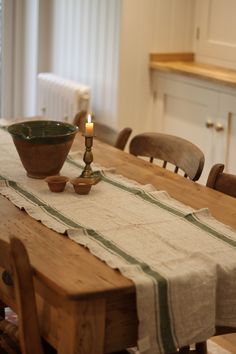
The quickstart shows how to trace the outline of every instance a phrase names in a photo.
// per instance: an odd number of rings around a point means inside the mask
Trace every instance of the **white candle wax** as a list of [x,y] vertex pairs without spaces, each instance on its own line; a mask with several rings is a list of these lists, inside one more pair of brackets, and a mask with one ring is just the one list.
[[95,123],[91,122],[91,116],[92,115],[88,114],[87,123],[86,121],[85,128],[85,135],[88,136],[93,136],[94,130],[94,124]]

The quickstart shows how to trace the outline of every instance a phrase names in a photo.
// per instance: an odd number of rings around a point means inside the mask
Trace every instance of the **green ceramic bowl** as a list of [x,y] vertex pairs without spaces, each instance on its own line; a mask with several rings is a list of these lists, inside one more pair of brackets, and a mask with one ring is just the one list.
[[56,121],[44,120],[46,121],[27,121],[13,124],[7,128],[12,137],[22,163],[29,177],[36,178],[44,178],[51,175],[57,175],[62,167],[68,154],[76,134],[78,131],[78,127],[68,123]]
[[71,140],[71,136],[73,136],[78,130],[77,126],[67,123],[63,122],[46,120],[44,121],[27,121],[13,124],[7,128],[9,132],[13,138],[22,140],[28,142],[32,144],[55,144],[65,142]]

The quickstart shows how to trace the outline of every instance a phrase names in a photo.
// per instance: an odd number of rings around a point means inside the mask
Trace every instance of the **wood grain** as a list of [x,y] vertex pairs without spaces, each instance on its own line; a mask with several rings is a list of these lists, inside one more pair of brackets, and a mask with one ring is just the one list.
[[226,334],[228,335],[224,335],[216,337],[211,338],[211,340],[220,346],[224,348],[224,349],[229,351],[230,353],[235,354],[236,352],[236,334]]
[[68,302],[67,311],[63,311],[61,318],[62,324],[59,338],[58,351],[65,354],[78,353],[91,353],[102,354],[104,353],[105,323],[106,304],[104,299],[95,299],[87,301],[85,300],[78,302]]
[[166,62],[173,61],[194,61],[194,53],[190,52],[177,52],[173,53],[151,53],[150,56],[150,62],[161,61],[163,62],[168,61]]
[[215,65],[208,64],[196,62],[193,60],[181,59],[181,55],[178,55],[175,59],[175,52],[172,57],[170,53],[166,55],[157,53],[156,55],[150,54],[149,68],[153,70],[157,70],[165,72],[175,73],[211,82],[216,83],[235,88],[236,86],[236,70],[223,68]]

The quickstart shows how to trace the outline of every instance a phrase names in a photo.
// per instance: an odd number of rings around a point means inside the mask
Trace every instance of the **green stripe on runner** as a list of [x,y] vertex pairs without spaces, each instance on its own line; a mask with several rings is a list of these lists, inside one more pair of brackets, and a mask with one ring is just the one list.
[[158,287],[159,293],[160,326],[162,340],[164,348],[166,352],[171,352],[176,350],[173,338],[170,317],[168,302],[168,287],[167,280],[161,275],[157,272],[151,269],[146,263],[140,262],[136,259],[126,253],[118,247],[111,242],[107,240],[95,231],[91,229],[87,229],[78,223],[76,223],[55,209],[43,202],[37,197],[25,190],[21,187],[15,182],[7,179],[0,175],[0,179],[7,181],[9,186],[17,192],[27,198],[30,202],[43,208],[53,217],[62,222],[70,227],[77,228],[81,228],[85,230],[90,237],[103,244],[107,248],[111,250],[124,259],[130,264],[139,266],[143,271],[145,273],[153,278],[156,282]]
[[[199,220],[196,216],[196,214],[194,218],[194,213],[188,214],[187,215],[182,212],[175,209],[155,199],[147,193],[145,191],[141,190],[142,186],[140,186],[140,189],[133,187],[129,187],[125,186],[120,182],[115,181],[108,177],[101,171],[96,171],[95,174],[99,175],[102,180],[115,186],[138,196],[146,201],[158,206],[163,209],[177,216],[183,217],[184,219],[207,232],[211,235],[218,238],[235,247],[236,245],[236,241],[232,240],[226,235],[222,233],[218,232],[212,227]],[[73,161],[74,166],[80,166],[74,161],[69,159],[69,163]]]
[[81,228],[81,225],[68,218],[62,214],[54,208],[53,208],[31,193],[27,191],[18,185],[17,183],[2,176],[0,176],[0,180],[2,180],[6,181],[8,186],[15,190],[20,195],[25,198],[33,204],[38,206],[45,210],[49,214],[64,224],[70,227],[77,228]]
[[206,224],[199,219],[198,218],[196,215],[197,214],[192,213],[185,216],[185,219],[191,223],[215,237],[225,242],[234,247],[236,247],[236,241],[217,231],[212,227]]
[[81,169],[82,171],[84,166],[84,165],[81,164],[77,162],[69,155],[68,155],[66,159],[67,162]]
[[43,206],[46,205],[43,201],[36,197],[31,193],[28,192],[19,186],[16,182],[11,180],[7,180],[9,186],[15,190],[19,193],[21,194],[33,203],[37,205]]
[[139,197],[144,200],[161,208],[177,216],[183,217],[185,215],[184,213],[169,206],[163,203],[158,200],[153,198],[149,193],[144,191],[140,185],[140,190],[137,186],[137,188],[133,187],[129,187],[122,185],[122,184],[111,179],[106,176],[102,175],[102,179],[107,182],[119,188],[127,191]]
[[88,235],[102,244],[124,259],[129,263],[140,267],[144,273],[155,279],[158,288],[159,298],[160,324],[161,336],[163,347],[166,353],[175,352],[177,349],[174,343],[172,331],[168,300],[168,284],[166,279],[158,272],[151,269],[149,265],[143,262],[139,262],[136,258],[132,257],[112,243],[104,238],[92,229],[87,229]]
[[17,182],[9,181],[9,186],[19,193],[25,197],[31,202],[36,205],[41,207],[41,208],[46,210],[48,214],[49,214],[64,224],[70,227],[77,228],[81,228],[80,224],[73,221],[65,216],[54,208],[43,202],[38,198],[31,193],[28,192],[15,183]]
[[[94,172],[94,176],[99,176],[102,180],[118,188],[131,193],[135,195],[148,202],[158,206],[163,209],[164,209],[172,214],[176,215],[181,217],[185,215],[184,213],[169,206],[155,199],[142,189],[142,186],[138,187],[130,187],[122,184],[121,182],[115,181],[111,178],[107,177],[102,171],[98,171]],[[75,161],[70,157],[66,161],[80,168],[82,167],[80,164]]]

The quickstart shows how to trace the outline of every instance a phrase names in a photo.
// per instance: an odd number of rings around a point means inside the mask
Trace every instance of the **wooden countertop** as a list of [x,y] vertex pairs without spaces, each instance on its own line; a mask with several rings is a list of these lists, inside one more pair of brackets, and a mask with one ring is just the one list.
[[196,62],[194,59],[194,53],[150,53],[150,69],[156,69],[165,72],[171,72],[194,78],[201,79],[206,81],[220,84],[231,87],[236,88],[236,70],[223,68],[218,66]]

